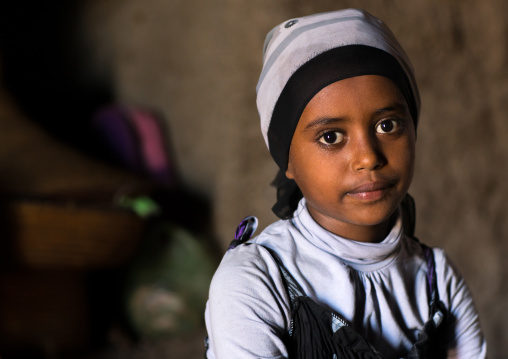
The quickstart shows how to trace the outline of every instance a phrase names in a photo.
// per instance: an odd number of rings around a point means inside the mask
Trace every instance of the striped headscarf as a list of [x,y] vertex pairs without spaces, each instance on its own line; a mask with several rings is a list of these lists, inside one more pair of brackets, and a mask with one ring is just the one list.
[[280,24],[269,32],[265,41],[263,53],[263,67],[257,87],[257,106],[261,121],[261,129],[266,145],[280,170],[273,184],[277,187],[277,202],[273,208],[274,213],[281,218],[290,218],[302,195],[294,181],[286,178],[285,173],[287,166],[291,141],[300,117],[308,102],[323,88],[339,80],[362,75],[380,75],[391,79],[398,87],[406,100],[416,128],[418,121],[420,106],[420,98],[411,62],[393,34],[383,22],[365,11],[354,9],[347,9],[292,19]]

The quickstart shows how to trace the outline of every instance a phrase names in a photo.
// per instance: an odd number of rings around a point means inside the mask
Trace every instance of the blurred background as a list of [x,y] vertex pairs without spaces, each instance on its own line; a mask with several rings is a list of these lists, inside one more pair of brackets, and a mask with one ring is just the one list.
[[255,88],[261,67],[261,53],[265,34],[275,25],[292,17],[349,7],[363,8],[384,20],[404,46],[414,64],[422,98],[422,113],[418,131],[416,176],[410,191],[417,203],[417,237],[429,244],[444,247],[467,281],[475,297],[492,358],[508,358],[508,336],[502,325],[508,321],[508,221],[504,220],[508,211],[508,120],[508,4],[503,0],[312,0],[213,0],[115,0],[33,1],[3,1],[0,7],[0,205],[2,232],[0,246],[0,354],[1,358],[190,358],[203,356],[203,313],[210,277],[242,217],[256,214],[262,228],[277,219],[270,211],[276,192],[269,184],[277,172],[261,137],[255,101]]

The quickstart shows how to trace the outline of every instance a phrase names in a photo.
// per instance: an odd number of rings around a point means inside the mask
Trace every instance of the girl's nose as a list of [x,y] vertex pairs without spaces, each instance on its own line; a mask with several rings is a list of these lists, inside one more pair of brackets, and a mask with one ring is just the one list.
[[375,139],[370,136],[363,136],[354,143],[355,148],[353,154],[353,162],[352,160],[353,169],[357,171],[365,170],[369,171],[377,169],[381,167],[385,164],[385,160],[380,149],[378,144]]

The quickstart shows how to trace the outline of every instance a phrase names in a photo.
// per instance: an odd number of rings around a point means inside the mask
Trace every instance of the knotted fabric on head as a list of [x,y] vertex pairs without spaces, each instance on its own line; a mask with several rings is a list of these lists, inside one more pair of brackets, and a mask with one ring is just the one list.
[[288,162],[291,141],[302,112],[310,100],[323,88],[339,80],[362,75],[380,75],[392,79],[405,98],[416,128],[418,121],[420,106],[420,98],[411,63],[405,52],[389,29],[381,20],[362,10],[347,9],[297,18],[282,23],[269,32],[265,41],[263,56],[263,67],[257,87],[257,106],[261,121],[261,129],[266,144],[280,171],[273,183],[277,188],[277,202],[272,209],[277,216],[284,219],[291,217],[302,195],[296,183],[285,176]]

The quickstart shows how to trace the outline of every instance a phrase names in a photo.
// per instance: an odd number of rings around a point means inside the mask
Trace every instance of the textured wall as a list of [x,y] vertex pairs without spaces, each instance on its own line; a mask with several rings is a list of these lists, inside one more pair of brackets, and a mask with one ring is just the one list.
[[413,60],[421,92],[423,106],[417,142],[417,169],[411,192],[416,199],[418,212],[417,235],[427,243],[444,247],[465,276],[475,296],[489,343],[492,358],[508,357],[508,334],[501,329],[508,320],[508,285],[505,280],[508,270],[505,258],[508,253],[507,189],[508,125],[506,115],[508,108],[508,12],[505,0],[372,0],[356,1],[250,0],[180,1],[156,0],[95,0],[86,2],[82,22],[91,78],[109,77],[114,82],[118,101],[151,107],[162,112],[168,122],[174,157],[183,180],[195,190],[207,196],[213,204],[214,235],[224,245],[229,241],[237,224],[244,215],[256,214],[264,227],[276,218],[269,212],[276,193],[268,185],[276,171],[262,140],[255,105],[255,87],[261,66],[261,49],[266,32],[279,22],[298,15],[347,7],[362,7],[383,19],[392,29]]

